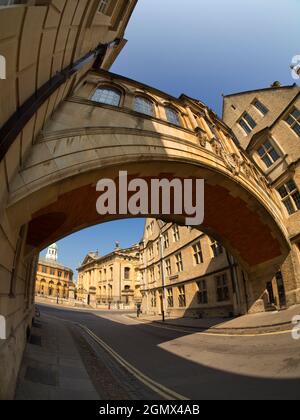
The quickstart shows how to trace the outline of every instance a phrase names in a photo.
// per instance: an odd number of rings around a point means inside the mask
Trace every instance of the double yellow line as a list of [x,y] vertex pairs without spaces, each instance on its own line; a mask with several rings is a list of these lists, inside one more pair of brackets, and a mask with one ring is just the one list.
[[45,316],[53,319],[70,323],[79,327],[109,354],[113,358],[131,374],[139,381],[164,399],[169,401],[178,400],[186,401],[190,399],[170,389],[155,381],[143,373],[128,362],[114,350],[106,343],[85,326],[79,323],[70,321],[70,320],[64,318],[60,318],[49,314],[43,316]]
[[155,381],[143,373],[128,362],[121,356],[115,351],[106,343],[85,326],[81,324],[76,324],[87,334],[99,345],[105,350],[122,366],[131,374],[138,380],[157,394],[166,400],[189,400],[189,399],[171,390],[159,383]]

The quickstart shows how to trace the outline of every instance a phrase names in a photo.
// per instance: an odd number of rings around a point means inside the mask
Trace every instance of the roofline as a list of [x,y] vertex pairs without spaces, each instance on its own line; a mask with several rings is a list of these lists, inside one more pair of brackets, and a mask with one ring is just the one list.
[[54,261],[48,260],[44,257],[40,257],[38,261],[38,264],[51,267],[54,268],[60,268],[64,270],[72,273],[73,274],[74,274],[73,270],[71,268]]
[[286,112],[292,105],[299,96],[300,98],[300,91],[299,91],[288,104],[280,114],[270,126],[266,127],[263,129],[254,134],[250,140],[250,141],[246,149],[247,152],[251,149],[257,138],[257,137],[265,131],[269,131],[270,130],[277,124],[279,120],[281,120],[283,116]]
[[230,97],[246,94],[257,92],[267,91],[271,90],[290,89],[294,88],[295,87],[299,87],[295,82],[293,85],[289,85],[283,86],[273,87],[271,86],[267,88],[256,89],[252,90],[246,91],[237,92],[232,94],[224,95],[223,96],[224,99]]
[[180,101],[181,97],[184,96],[188,96],[183,94],[182,94],[178,97],[176,97],[166,92],[159,89],[146,84],[130,78],[107,70],[99,69],[92,69],[91,68],[90,73],[102,74],[118,78],[123,81],[131,83],[139,86],[143,88],[148,89],[154,92],[160,96],[164,96],[168,98],[177,102],[182,105]]
[[[75,270],[78,271],[83,268],[92,263],[100,262],[101,261],[111,257],[115,255],[125,254],[125,252],[131,250],[135,248],[139,248],[139,244],[136,244],[132,246],[127,248],[117,249],[105,255],[94,258],[94,260],[81,265]],[[138,259],[138,257],[132,256],[130,257]],[[89,256],[89,254],[85,257],[85,258]]]
[[289,103],[281,113],[271,125],[270,128],[273,128],[276,123],[280,120],[287,110],[293,103],[299,96],[300,98],[300,90]]

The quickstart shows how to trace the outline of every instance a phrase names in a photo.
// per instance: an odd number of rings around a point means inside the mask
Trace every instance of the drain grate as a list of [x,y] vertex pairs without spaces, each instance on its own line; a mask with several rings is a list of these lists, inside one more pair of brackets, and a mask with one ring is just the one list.
[[52,386],[56,386],[57,384],[57,378],[56,374],[51,368],[47,369],[45,369],[38,367],[34,367],[28,366],[26,370],[25,379],[34,383],[39,383],[45,385]]
[[42,343],[41,336],[36,336],[38,335],[31,334],[30,338],[29,339],[29,343],[33,345],[42,346]]

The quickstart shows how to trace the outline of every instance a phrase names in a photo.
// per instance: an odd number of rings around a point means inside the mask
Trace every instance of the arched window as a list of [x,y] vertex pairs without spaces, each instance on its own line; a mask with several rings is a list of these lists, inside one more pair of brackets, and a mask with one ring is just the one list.
[[154,107],[153,103],[149,100],[143,97],[139,97],[139,96],[135,98],[134,109],[135,111],[146,115],[153,116],[154,116]]
[[103,87],[105,88],[98,88],[92,97],[92,101],[93,101],[114,106],[119,106],[121,101],[121,96],[120,92],[115,89],[107,87]]
[[170,123],[179,126],[181,125],[180,122],[179,116],[177,112],[172,108],[168,107],[165,108],[165,109],[167,120]]
[[48,295],[51,296],[53,295],[54,282],[52,281],[50,281],[48,285]]

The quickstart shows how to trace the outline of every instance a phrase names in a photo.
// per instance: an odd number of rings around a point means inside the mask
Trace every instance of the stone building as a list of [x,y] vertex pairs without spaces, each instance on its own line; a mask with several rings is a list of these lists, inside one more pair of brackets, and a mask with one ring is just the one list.
[[176,317],[223,317],[239,315],[248,311],[248,300],[247,296],[249,292],[245,280],[245,275],[233,258],[220,243],[195,229],[170,223],[165,223],[159,220],[147,219],[141,246],[140,257],[142,304],[142,312],[149,314],[161,314],[163,309],[166,315]]
[[75,286],[73,282],[73,271],[67,267],[58,262],[58,248],[56,244],[54,244],[48,247],[46,256],[39,259],[36,277],[36,283],[35,292],[38,297],[52,301],[73,299],[75,298],[74,294]]
[[121,249],[117,243],[115,250],[109,254],[104,256],[99,256],[98,253],[89,253],[85,258],[82,264],[78,269],[78,275],[77,296],[80,301],[93,307],[103,307],[113,309],[134,309],[137,303],[141,303],[139,265],[139,244],[126,249]]
[[[280,307],[284,307],[291,302],[295,302],[295,297],[299,296],[300,290],[300,192],[300,87],[295,84],[288,86],[281,86],[279,82],[275,82],[271,87],[224,96],[223,117],[226,124],[231,128],[242,147],[260,169],[268,181],[271,188],[277,195],[280,201],[291,246],[291,253],[283,265],[279,267],[276,276],[268,281],[266,285],[270,302]],[[290,284],[294,284],[291,289]],[[295,276],[297,280],[295,284]]]

